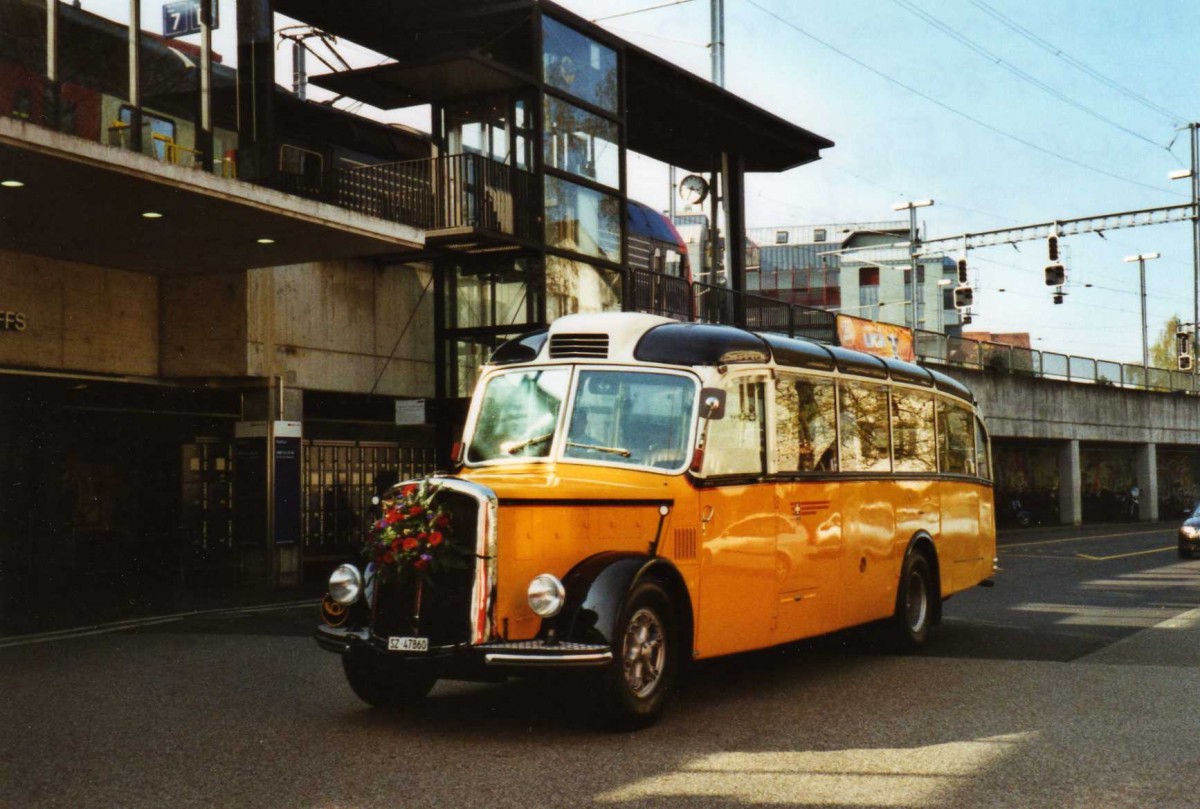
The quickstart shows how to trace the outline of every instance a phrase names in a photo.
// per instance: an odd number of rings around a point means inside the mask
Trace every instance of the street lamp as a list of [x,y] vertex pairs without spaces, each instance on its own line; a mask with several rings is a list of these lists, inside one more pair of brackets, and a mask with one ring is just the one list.
[[908,210],[910,215],[909,246],[910,260],[911,320],[909,327],[915,332],[917,320],[916,313],[916,300],[917,258],[919,247],[916,218],[916,208],[932,206],[935,202],[931,199],[925,200],[901,202],[893,204],[893,210],[898,211]]
[[1124,261],[1128,263],[1138,262],[1139,266],[1141,313],[1142,345],[1144,378],[1143,379],[1144,385],[1148,388],[1148,346],[1146,300],[1145,261],[1160,258],[1160,253],[1154,252],[1125,257]]

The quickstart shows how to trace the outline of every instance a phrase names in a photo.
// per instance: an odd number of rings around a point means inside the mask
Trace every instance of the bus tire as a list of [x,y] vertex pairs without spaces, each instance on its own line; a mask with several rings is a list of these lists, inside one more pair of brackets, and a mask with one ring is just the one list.
[[909,551],[902,566],[897,592],[895,609],[891,622],[891,634],[899,650],[911,650],[919,647],[926,642],[935,613],[934,596],[935,591],[929,563],[925,556],[917,551]]
[[657,582],[644,580],[634,585],[621,611],[612,640],[613,661],[599,672],[599,721],[605,726],[614,731],[631,731],[649,726],[659,718],[671,694],[678,671],[680,650],[676,614],[666,593]]
[[352,650],[342,656],[343,669],[348,683],[357,697],[372,707],[382,709],[394,709],[411,702],[422,699],[430,692],[436,683],[437,677],[428,673],[379,659],[375,654],[367,652],[356,652]]

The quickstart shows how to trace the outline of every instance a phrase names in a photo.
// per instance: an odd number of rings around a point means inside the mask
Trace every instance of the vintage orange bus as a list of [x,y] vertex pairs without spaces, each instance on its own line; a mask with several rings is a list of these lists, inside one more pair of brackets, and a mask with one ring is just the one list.
[[616,727],[641,727],[659,716],[681,667],[691,660],[757,649],[880,620],[901,645],[920,645],[939,621],[944,598],[990,580],[996,566],[989,439],[966,386],[932,369],[809,341],[632,313],[571,315],[501,346],[481,374],[453,473],[395,487],[366,545],[365,564],[344,564],[333,573],[317,641],[340,655],[354,693],[374,706],[394,706],[426,694],[438,678],[495,679],[544,667],[590,667],[602,718]]

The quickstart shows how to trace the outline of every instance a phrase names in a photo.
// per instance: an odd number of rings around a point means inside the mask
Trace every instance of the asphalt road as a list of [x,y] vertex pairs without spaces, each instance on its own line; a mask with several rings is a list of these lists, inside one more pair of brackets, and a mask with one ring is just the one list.
[[920,655],[894,656],[875,650],[870,633],[848,632],[801,644],[696,665],[661,724],[636,734],[612,735],[592,729],[576,682],[516,681],[498,685],[443,683],[413,709],[388,715],[365,708],[344,685],[336,656],[318,650],[308,636],[317,614],[311,604],[256,612],[198,615],[113,632],[0,640],[0,807],[446,807],[689,806],[954,807],[1200,807],[1200,561],[1182,561],[1174,553],[1174,526],[1013,531],[1002,537],[1002,571],[993,589],[978,588],[948,601],[944,626]]

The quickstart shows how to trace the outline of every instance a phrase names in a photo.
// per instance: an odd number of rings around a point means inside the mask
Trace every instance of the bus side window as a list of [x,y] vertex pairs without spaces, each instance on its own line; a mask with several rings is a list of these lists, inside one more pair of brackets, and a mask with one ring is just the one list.
[[765,407],[764,384],[760,379],[742,377],[727,381],[726,412],[722,418],[710,422],[705,450],[704,471],[706,475],[759,474],[764,471],[765,449]]
[[991,480],[991,468],[990,463],[988,437],[985,429],[980,418],[975,418],[975,425],[977,464],[977,472],[980,477]]
[[775,406],[776,422],[775,469],[780,472],[835,471],[836,465],[835,397],[833,380],[824,378],[783,375],[776,385]]
[[887,472],[891,470],[891,457],[889,427],[888,390],[884,385],[844,381],[839,384],[839,430],[841,457],[841,470],[847,472],[861,471],[876,472]]
[[932,394],[894,388],[892,392],[892,414],[894,467],[896,472],[935,472],[937,468],[937,457],[934,430],[934,400]]
[[939,399],[937,403],[938,448],[940,471],[944,473],[974,475],[976,470],[975,457],[975,439],[972,413],[966,408],[944,399]]

